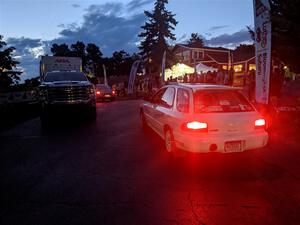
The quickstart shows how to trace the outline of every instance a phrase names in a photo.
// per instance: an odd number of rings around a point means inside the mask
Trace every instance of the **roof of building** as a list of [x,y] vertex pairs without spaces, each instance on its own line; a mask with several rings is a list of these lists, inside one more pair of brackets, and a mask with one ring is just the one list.
[[226,48],[220,47],[210,47],[206,46],[202,47],[191,47],[187,45],[189,44],[177,44],[176,43],[175,48],[178,47],[182,47],[192,49],[211,50],[227,51],[233,51],[231,50]]
[[234,63],[235,62],[239,62],[248,61],[254,58],[255,58],[255,49],[254,45],[241,45],[234,50],[232,55]]
[[231,86],[221,85],[212,84],[198,83],[178,83],[176,84],[171,84],[168,86],[179,86],[194,89],[192,90],[207,89],[241,89],[236,87]]

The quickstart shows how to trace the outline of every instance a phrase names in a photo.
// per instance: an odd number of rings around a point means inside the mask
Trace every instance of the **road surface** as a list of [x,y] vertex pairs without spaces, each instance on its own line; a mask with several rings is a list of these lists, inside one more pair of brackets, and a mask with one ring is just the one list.
[[1,167],[0,182],[0,224],[6,225],[39,224],[67,224],[145,225],[228,224],[300,224],[300,152],[291,136],[284,136],[278,133],[271,136],[271,144],[265,149],[248,152],[244,154],[211,154],[198,156],[191,156],[185,159],[170,160],[163,150],[163,142],[153,133],[142,133],[139,122],[139,100],[99,103],[97,107],[98,118],[96,122],[77,122],[74,118],[67,121],[54,123],[51,129],[46,132],[41,130],[39,118],[26,122],[0,134],[0,163]]

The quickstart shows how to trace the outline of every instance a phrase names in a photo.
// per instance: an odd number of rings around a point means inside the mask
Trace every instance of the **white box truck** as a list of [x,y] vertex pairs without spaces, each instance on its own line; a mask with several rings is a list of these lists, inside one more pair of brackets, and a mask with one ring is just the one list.
[[49,56],[42,56],[40,62],[40,78],[41,82],[43,81],[45,76],[47,72],[60,71],[67,71],[82,72],[82,59],[78,57],[69,57]]

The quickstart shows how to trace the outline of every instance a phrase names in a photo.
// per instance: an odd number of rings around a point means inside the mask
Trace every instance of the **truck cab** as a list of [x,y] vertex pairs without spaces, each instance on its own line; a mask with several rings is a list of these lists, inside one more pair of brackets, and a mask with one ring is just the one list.
[[90,118],[95,119],[96,117],[96,101],[95,90],[93,84],[89,82],[84,73],[80,72],[56,71],[58,72],[48,72],[45,76],[39,88],[39,93],[41,105],[41,120],[42,124],[47,124],[50,117],[54,116],[55,112],[63,110],[72,110],[72,115],[76,109],[78,113],[79,112],[85,112]]

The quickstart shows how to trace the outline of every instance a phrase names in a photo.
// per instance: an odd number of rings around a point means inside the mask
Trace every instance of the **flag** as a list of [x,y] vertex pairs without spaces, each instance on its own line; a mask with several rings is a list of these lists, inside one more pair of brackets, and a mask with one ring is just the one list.
[[140,60],[136,60],[133,64],[131,68],[131,69],[128,85],[128,89],[127,93],[130,94],[134,93],[133,92],[135,79],[137,72],[138,67],[140,63]]
[[103,65],[104,80],[104,84],[107,85],[108,85],[107,80],[106,68],[104,64]]
[[270,73],[271,71],[271,32],[270,9],[269,0],[253,0],[254,6],[255,30],[255,38],[256,72],[256,86],[255,90],[256,102],[264,104],[268,104],[269,100]]

